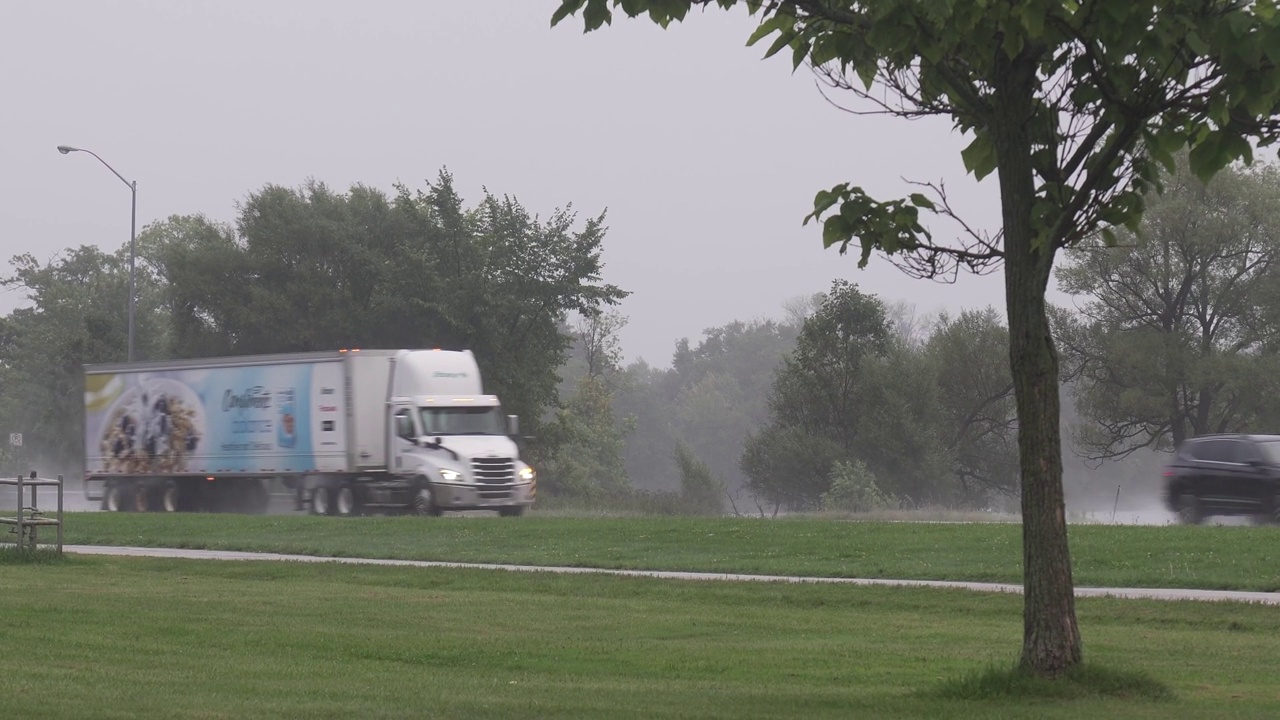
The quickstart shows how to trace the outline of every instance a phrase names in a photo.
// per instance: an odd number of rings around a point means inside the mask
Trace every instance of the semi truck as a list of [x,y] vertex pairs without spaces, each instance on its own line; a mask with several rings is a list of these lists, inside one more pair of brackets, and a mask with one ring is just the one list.
[[521,516],[536,498],[536,472],[519,457],[519,418],[504,414],[498,398],[483,392],[480,370],[471,350],[345,350],[341,351],[90,365],[85,365],[85,495],[107,511],[266,513],[273,488],[285,488],[297,507],[317,515],[408,513],[438,515],[445,511],[494,510],[505,516]]

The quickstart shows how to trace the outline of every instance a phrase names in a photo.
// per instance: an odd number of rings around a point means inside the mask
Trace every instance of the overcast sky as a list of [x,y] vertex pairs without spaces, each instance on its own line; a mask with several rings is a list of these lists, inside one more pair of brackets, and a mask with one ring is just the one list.
[[[570,202],[583,218],[608,210],[605,279],[633,292],[621,308],[630,319],[621,336],[626,357],[668,366],[675,341],[734,320],[781,316],[785,300],[825,290],[835,278],[845,278],[888,300],[910,300],[923,312],[1004,304],[999,274],[946,285],[910,279],[882,260],[858,271],[855,256],[822,249],[819,226],[800,226],[816,191],[847,180],[886,200],[912,191],[902,180],[943,181],[971,225],[996,230],[995,176],[979,184],[964,173],[958,154],[965,141],[944,120],[916,122],[845,114],[823,99],[811,74],[744,42],[755,25],[745,12],[701,12],[665,31],[646,20],[616,19],[614,26],[584,36],[580,18],[549,28],[557,0],[185,0],[47,0],[0,3],[0,83],[6,95],[0,121],[0,261],[28,251],[45,261],[66,247],[92,243],[113,251],[129,240],[129,189],[87,154],[59,155],[54,146],[68,144],[93,150],[138,186],[138,227],[173,214],[201,213],[230,222],[237,202],[269,182],[297,187],[310,176],[343,190],[356,181],[389,190],[397,180],[421,188],[447,165],[469,206],[485,187],[515,196],[542,217]],[[23,297],[0,292],[0,312],[10,312]]]

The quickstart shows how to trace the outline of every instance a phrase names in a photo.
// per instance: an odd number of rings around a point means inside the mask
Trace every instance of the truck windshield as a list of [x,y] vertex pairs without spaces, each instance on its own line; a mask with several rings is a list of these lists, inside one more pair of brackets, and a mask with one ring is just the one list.
[[421,408],[421,415],[424,434],[428,436],[469,435],[505,435],[505,428],[501,408],[496,406],[485,407],[443,407]]

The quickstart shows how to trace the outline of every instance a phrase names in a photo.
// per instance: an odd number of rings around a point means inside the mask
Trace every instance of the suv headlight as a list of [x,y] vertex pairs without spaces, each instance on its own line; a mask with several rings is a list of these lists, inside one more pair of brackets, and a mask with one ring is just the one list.
[[444,481],[454,481],[459,480],[463,474],[456,470],[443,468],[438,471]]
[[518,474],[519,478],[525,481],[533,481],[535,477],[535,472],[530,466],[526,466],[521,468]]

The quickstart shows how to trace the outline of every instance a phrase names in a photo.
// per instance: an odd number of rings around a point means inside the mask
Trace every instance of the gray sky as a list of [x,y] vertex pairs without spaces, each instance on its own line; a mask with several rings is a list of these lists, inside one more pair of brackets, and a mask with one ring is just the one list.
[[[0,261],[28,251],[44,261],[66,247],[91,243],[113,250],[129,240],[129,190],[88,154],[58,155],[56,144],[91,148],[139,186],[138,227],[173,214],[202,213],[232,221],[236,202],[268,182],[296,186],[310,176],[343,190],[356,181],[389,190],[397,180],[421,188],[447,165],[470,206],[485,187],[514,195],[540,216],[570,202],[584,219],[608,208],[605,279],[633,292],[621,309],[631,319],[621,336],[627,358],[668,366],[675,340],[736,319],[779,316],[787,299],[825,290],[834,278],[847,279],[888,300],[912,300],[922,312],[1004,303],[1000,274],[947,285],[910,279],[880,259],[859,272],[855,256],[822,249],[819,226],[800,226],[816,191],[847,180],[886,200],[911,192],[900,178],[944,182],[971,225],[996,230],[998,218],[994,175],[979,185],[963,172],[958,153],[966,142],[944,120],[915,122],[843,113],[824,100],[806,69],[793,74],[786,53],[763,61],[764,46],[744,47],[754,23],[744,12],[707,11],[665,31],[646,20],[616,19],[614,26],[585,36],[577,17],[552,30],[548,22],[557,0],[270,0],[0,2],[0,81],[7,111],[0,117]],[[0,311],[8,312],[23,301],[16,292],[0,293]]]

